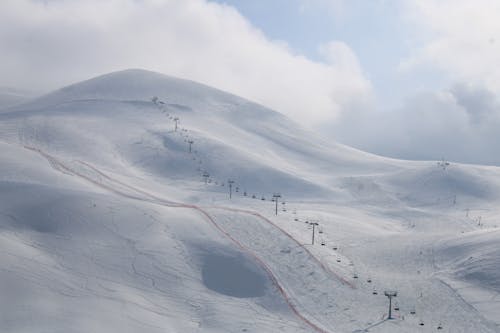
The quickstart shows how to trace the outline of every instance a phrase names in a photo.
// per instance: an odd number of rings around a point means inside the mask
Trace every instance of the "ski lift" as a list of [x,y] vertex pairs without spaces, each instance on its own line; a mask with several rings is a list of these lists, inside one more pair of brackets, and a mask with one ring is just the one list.
[[369,277],[367,280],[367,283],[371,283],[372,281],[371,277],[370,279]]
[[299,221],[299,219],[298,218],[294,218],[294,221]]
[[410,310],[410,314],[415,315],[416,314],[416,310],[413,308]]
[[424,326],[424,322],[422,321],[420,321],[419,325],[422,326]]
[[440,322],[439,325],[437,327],[438,331],[439,330],[443,329],[442,325]]
[[245,190],[243,194],[245,196],[247,196],[247,192]]
[[263,201],[265,201],[266,200],[264,196],[262,196],[261,199]]
[[239,187],[236,187],[235,191],[238,192],[239,192]]
[[254,195],[252,195],[252,198],[255,199],[257,197]]
[[394,309],[395,311],[399,311],[400,309],[399,304],[397,303],[395,303]]
[[358,275],[355,273],[354,272],[353,277],[354,279],[358,279]]
[[333,250],[336,250],[334,251],[338,250],[338,247],[337,246],[333,246]]
[[321,227],[318,232],[319,234],[323,234],[323,231]]
[[321,243],[322,246],[325,246],[326,245],[324,240],[322,240]]
[[375,288],[372,292],[373,295],[378,295],[378,293],[376,289]]
[[335,260],[339,263],[342,261],[340,260],[342,259],[338,258]]

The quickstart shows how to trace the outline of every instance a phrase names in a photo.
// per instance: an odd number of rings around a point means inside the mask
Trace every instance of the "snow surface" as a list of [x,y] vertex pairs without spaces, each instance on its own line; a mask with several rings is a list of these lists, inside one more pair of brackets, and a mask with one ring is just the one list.
[[[402,332],[500,332],[500,208],[500,169],[495,167],[396,160],[380,157],[327,141],[276,112],[246,100],[203,85],[141,70],[128,70],[97,77],[0,112],[0,248],[1,332]],[[388,301],[383,294],[386,289],[399,291],[393,303],[393,319],[387,320]],[[282,195],[277,206],[270,200],[275,191]],[[312,245],[312,228],[308,222],[319,222]],[[228,179],[234,180],[230,200]],[[180,119],[175,131],[174,117]]]
[[28,101],[31,97],[35,95],[33,92],[16,89],[8,87],[0,87],[0,113],[4,109],[6,109],[15,105]]

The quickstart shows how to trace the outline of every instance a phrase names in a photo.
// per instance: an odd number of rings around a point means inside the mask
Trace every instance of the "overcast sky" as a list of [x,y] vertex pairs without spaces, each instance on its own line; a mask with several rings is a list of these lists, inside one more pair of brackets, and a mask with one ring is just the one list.
[[379,154],[408,159],[446,159],[463,162],[500,165],[500,155],[496,146],[500,138],[500,1],[494,0],[205,0],[0,0],[0,86],[46,91],[108,72],[129,68],[143,68],[198,81],[245,97],[275,109],[337,141]]

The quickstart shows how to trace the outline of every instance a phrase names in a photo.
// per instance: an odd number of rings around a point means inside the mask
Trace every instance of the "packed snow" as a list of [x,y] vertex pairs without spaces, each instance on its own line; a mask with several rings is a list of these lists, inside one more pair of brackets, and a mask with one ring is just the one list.
[[[198,83],[141,70],[125,70],[78,83],[0,112],[0,244],[1,332],[15,332],[471,332],[500,332],[500,181],[500,168],[435,161],[404,161],[381,157],[325,140],[273,110]],[[390,320],[385,290],[396,290]],[[279,192],[278,203],[271,200]]]

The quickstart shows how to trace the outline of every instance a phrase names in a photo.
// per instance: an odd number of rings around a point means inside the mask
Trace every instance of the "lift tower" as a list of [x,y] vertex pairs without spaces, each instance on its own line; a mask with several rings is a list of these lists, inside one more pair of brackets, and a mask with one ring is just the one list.
[[281,194],[279,193],[274,193],[273,196],[276,206],[275,211],[275,215],[277,215],[278,209],[278,199],[281,198]]
[[228,181],[229,187],[229,197],[231,200],[232,196],[232,185],[234,184],[234,180],[229,179]]
[[384,295],[388,297],[389,301],[389,306],[388,319],[392,319],[392,298],[397,296],[397,291],[390,290],[386,290],[385,292],[384,290]]

